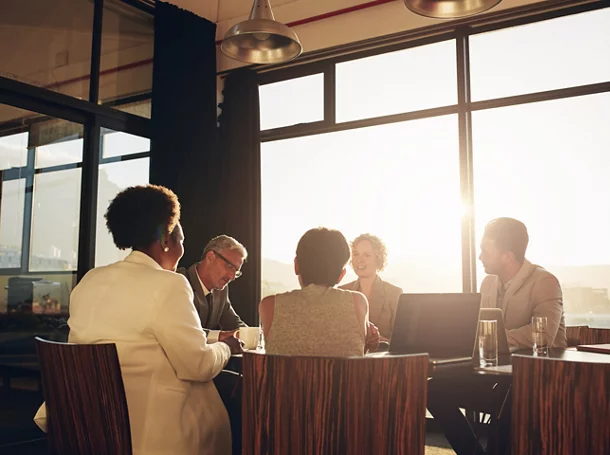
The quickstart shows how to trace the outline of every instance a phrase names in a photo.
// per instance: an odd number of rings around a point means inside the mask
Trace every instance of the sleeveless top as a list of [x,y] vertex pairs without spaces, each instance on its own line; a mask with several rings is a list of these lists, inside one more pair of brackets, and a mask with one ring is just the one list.
[[365,343],[364,327],[360,328],[354,305],[354,300],[351,292],[335,288],[312,284],[302,289],[275,295],[274,314],[269,335],[265,343],[266,354],[278,355],[343,357],[356,356],[363,356]]

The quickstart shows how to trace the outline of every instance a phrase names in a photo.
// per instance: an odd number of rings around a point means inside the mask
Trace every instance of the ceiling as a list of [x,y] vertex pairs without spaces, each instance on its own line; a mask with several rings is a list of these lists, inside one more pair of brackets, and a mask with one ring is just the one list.
[[[182,8],[193,12],[213,22],[217,22],[228,21],[232,19],[249,15],[254,0],[168,0],[168,1]],[[305,0],[271,0],[270,2],[272,9],[279,6]],[[308,0],[309,3],[314,3],[316,0]]]

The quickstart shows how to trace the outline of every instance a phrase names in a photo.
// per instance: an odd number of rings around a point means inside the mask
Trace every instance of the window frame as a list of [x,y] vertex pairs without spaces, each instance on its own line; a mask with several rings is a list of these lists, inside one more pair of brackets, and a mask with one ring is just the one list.
[[[75,274],[78,282],[95,264],[96,225],[99,169],[100,164],[150,157],[150,151],[121,156],[102,158],[103,129],[126,133],[150,139],[152,135],[152,123],[150,119],[120,111],[115,107],[139,101],[152,101],[152,92],[129,96],[98,105],[100,78],[100,69],[104,0],[94,0],[93,25],[91,47],[90,87],[88,100],[83,100],[24,83],[0,75],[0,103],[43,115],[38,121],[55,118],[83,125],[83,154],[81,162],[38,169],[34,167],[35,148],[28,149],[27,164],[19,168],[11,168],[2,173],[4,181],[26,178],[23,213],[24,219],[22,239],[21,268],[0,268],[0,275],[9,276],[17,274],[27,276],[36,275]],[[29,271],[29,263],[32,229],[32,203],[34,175],[75,168],[82,168],[81,179],[78,251],[77,269],[73,271]],[[126,4],[154,16],[154,8],[140,1],[122,0]],[[5,131],[4,136],[30,131],[28,125]]]
[[[572,6],[566,1],[549,10],[549,5],[531,5],[507,11],[500,11],[477,18],[460,20],[448,25],[441,24],[395,36],[386,37],[324,51],[314,52],[309,56],[311,63],[303,63],[293,66],[287,65],[259,68],[259,85],[265,85],[317,73],[324,73],[324,119],[320,121],[260,131],[260,143],[340,131],[452,114],[458,114],[459,132],[460,190],[462,202],[471,209],[462,219],[462,292],[478,292],[476,271],[477,259],[477,246],[475,242],[475,216],[474,197],[472,112],[503,107],[610,92],[610,81],[485,100],[471,102],[469,38],[479,34],[543,21],[610,7],[607,1]],[[457,104],[429,109],[411,111],[395,114],[339,123],[336,122],[335,68],[339,63],[439,42],[447,40],[455,40],[457,61]]]

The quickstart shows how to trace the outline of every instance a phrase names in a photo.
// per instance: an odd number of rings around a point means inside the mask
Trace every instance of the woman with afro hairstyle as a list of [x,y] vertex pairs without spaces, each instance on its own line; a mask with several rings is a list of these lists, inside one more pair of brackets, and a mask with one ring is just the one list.
[[118,249],[131,249],[125,260],[89,271],[74,289],[70,297],[69,342],[81,344],[116,343],[129,412],[134,455],[174,454],[179,455],[229,455],[231,451],[231,433],[227,413],[212,380],[223,369],[233,352],[241,352],[240,341],[233,337],[209,345],[194,307],[192,290],[184,276],[174,273],[178,262],[184,253],[179,201],[172,191],[161,186],[149,185],[131,187],[119,193],[110,204],[105,215],[107,226]]

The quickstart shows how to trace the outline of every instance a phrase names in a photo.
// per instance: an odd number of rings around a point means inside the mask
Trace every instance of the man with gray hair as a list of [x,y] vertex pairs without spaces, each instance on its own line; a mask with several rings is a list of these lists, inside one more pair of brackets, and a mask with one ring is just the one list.
[[176,272],[183,274],[189,282],[194,292],[194,303],[200,317],[202,326],[207,333],[208,342],[221,341],[226,338],[232,336],[237,328],[247,326],[236,313],[231,304],[229,297],[228,284],[242,275],[241,268],[247,257],[247,251],[245,247],[231,236],[221,235],[211,239],[204,248],[200,262],[191,265],[188,269],[180,268]]

